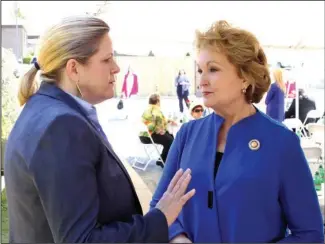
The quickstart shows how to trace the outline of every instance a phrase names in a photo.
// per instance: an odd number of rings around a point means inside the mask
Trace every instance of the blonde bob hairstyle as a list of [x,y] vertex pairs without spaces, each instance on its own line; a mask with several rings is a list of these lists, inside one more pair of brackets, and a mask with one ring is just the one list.
[[[42,39],[37,60],[41,72],[40,76],[42,81],[51,82],[59,82],[62,70],[66,65],[67,61],[71,59],[75,59],[82,64],[86,64],[90,57],[92,57],[98,50],[98,45],[102,37],[109,32],[110,29],[108,25],[101,19],[89,16],[72,16],[74,17],[65,18],[46,32]],[[20,105],[23,106],[33,94],[37,91],[38,87],[35,77],[38,71],[33,64],[29,71],[22,77],[19,88],[18,97]]]
[[204,32],[196,31],[196,38],[195,42],[197,51],[204,49],[209,49],[209,50],[222,53],[227,56],[228,60],[236,67],[239,77],[247,81],[249,85],[246,90],[245,96],[248,103],[258,103],[268,90],[271,83],[270,75],[266,56],[256,37],[251,33],[245,30],[231,26],[226,20],[221,20],[214,23],[207,31]]

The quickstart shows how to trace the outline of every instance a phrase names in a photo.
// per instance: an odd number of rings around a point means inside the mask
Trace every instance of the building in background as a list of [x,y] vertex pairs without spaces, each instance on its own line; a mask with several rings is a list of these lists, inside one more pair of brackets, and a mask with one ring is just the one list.
[[35,53],[38,45],[39,44],[40,36],[38,35],[28,35],[27,38],[27,47],[28,53]]
[[7,49],[12,50],[18,60],[22,60],[23,57],[26,52],[27,48],[27,32],[24,26],[22,25],[2,25],[2,47]]

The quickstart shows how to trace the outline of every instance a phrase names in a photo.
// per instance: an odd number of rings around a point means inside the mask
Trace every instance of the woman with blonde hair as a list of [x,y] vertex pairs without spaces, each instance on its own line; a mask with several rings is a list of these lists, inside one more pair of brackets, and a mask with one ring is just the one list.
[[[10,230],[10,243],[72,243],[76,242],[97,243],[158,242],[163,243],[168,242],[168,227],[173,223],[183,206],[193,196],[194,190],[184,194],[191,178],[189,170],[177,172],[165,195],[155,207],[143,216],[141,206],[136,192],[129,175],[122,162],[112,148],[98,121],[95,105],[114,96],[115,75],[121,70],[114,60],[112,41],[109,34],[110,28],[103,20],[94,17],[84,16],[67,18],[51,28],[44,37],[37,60],[21,81],[19,100],[21,105],[25,105],[9,136],[5,154],[5,180],[9,214]],[[43,82],[38,90],[34,77],[39,70]]]
[[281,68],[276,68],[278,69],[273,70],[273,76],[274,82],[272,83],[265,100],[265,104],[267,105],[266,110],[266,114],[275,120],[281,122],[284,120],[285,114],[285,98],[286,88],[285,83],[283,79],[283,72]]
[[[196,189],[196,194],[182,210],[178,218],[169,228],[170,241],[176,243],[255,243],[284,242],[323,243],[324,239],[323,221],[318,200],[310,170],[297,136],[283,125],[276,122],[255,107],[254,103],[260,102],[271,83],[266,56],[256,37],[248,31],[232,26],[225,21],[217,21],[205,32],[198,32],[196,41],[198,72],[200,76],[200,86],[203,96],[204,106],[211,108],[214,112],[206,117],[183,124],[177,135],[169,152],[164,171],[152,200],[151,207],[155,207],[157,203],[162,197],[176,171],[181,168],[191,168],[193,177],[189,186]],[[291,234],[286,233],[289,228]]]

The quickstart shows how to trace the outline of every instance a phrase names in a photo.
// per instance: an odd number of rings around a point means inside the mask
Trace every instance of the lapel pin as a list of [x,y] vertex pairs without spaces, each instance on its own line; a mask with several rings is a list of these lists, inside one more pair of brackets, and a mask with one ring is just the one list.
[[258,150],[260,147],[260,142],[256,139],[254,139],[250,141],[249,144],[249,148],[252,150]]

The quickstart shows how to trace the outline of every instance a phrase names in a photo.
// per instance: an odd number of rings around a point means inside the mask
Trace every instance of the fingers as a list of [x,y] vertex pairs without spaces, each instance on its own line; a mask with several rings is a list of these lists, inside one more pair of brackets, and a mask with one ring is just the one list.
[[[189,172],[187,174],[185,173],[183,174],[184,178],[182,177],[179,181],[175,187],[174,193],[176,198],[181,198],[184,194],[188,186],[190,181],[191,181],[191,176]],[[176,186],[178,185],[179,183],[179,186]]]
[[[179,190],[188,176],[190,176],[191,170],[189,169],[187,169],[182,175],[176,183],[176,184],[172,190],[172,192],[171,193],[176,195],[176,194]],[[186,188],[184,191],[185,193]],[[187,185],[189,183],[188,181]]]
[[180,201],[182,205],[185,205],[188,200],[192,198],[195,194],[195,189],[193,189],[187,193],[183,196],[181,197]]
[[174,176],[170,183],[168,187],[167,192],[172,192],[172,191],[182,175],[183,175],[183,170],[181,169],[179,169]]

